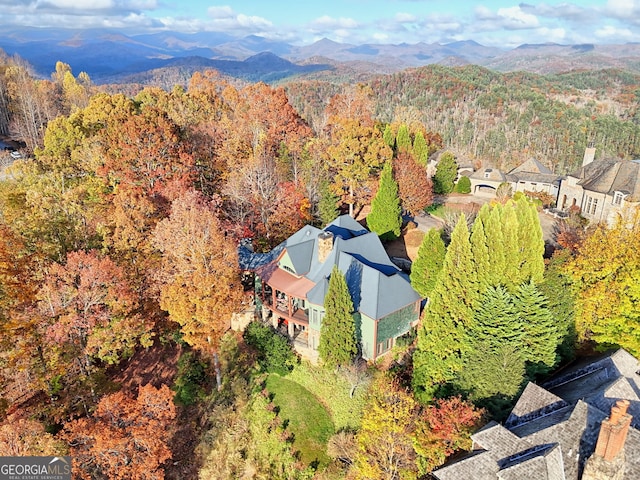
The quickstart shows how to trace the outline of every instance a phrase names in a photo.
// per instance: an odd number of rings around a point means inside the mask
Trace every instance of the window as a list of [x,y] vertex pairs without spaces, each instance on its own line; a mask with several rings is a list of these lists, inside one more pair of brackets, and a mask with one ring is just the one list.
[[390,338],[386,340],[386,341],[378,343],[377,348],[377,355],[379,355],[391,349],[393,345],[393,338]]
[[292,269],[292,268],[287,265],[280,265],[282,269],[290,273],[295,274],[297,273]]
[[614,194],[613,203],[614,205],[618,205],[618,206],[622,205],[622,202],[626,195],[623,193],[619,191],[616,191]]
[[591,197],[587,197],[586,207],[584,212],[591,215],[595,215],[597,208],[598,203],[598,199],[596,198]]

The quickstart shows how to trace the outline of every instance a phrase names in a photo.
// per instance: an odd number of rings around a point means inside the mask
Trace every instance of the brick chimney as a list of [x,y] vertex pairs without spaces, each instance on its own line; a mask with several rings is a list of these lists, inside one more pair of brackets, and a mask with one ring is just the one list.
[[589,145],[585,150],[585,152],[582,165],[583,167],[594,161],[595,157],[596,150],[593,144],[589,144]]
[[332,233],[327,231],[322,231],[318,236],[318,262],[323,264],[331,252],[333,247],[333,239],[334,237]]
[[596,446],[595,455],[601,456],[607,461],[612,461],[620,452],[623,449],[632,418],[627,412],[630,401],[626,400],[620,400],[612,407],[610,417],[602,422],[600,432]]
[[611,410],[610,416],[602,422],[594,454],[588,459],[581,480],[618,480],[624,478],[625,462],[624,446],[632,418],[627,412],[630,402],[626,400],[618,400]]

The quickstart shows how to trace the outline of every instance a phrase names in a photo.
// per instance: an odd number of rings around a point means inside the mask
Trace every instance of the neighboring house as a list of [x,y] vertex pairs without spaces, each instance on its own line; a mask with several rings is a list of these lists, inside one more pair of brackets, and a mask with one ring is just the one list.
[[570,174],[561,183],[557,204],[558,208],[566,211],[573,207],[578,207],[584,217],[593,222],[605,222],[611,226],[623,211],[640,203],[640,160],[624,161],[611,159],[595,160],[595,148],[588,148],[585,153],[582,166],[578,171]]
[[496,190],[501,183],[508,183],[512,186],[513,192],[522,191],[530,191],[545,192],[557,199],[561,176],[554,174],[551,170],[535,159],[531,158],[519,166],[506,173],[498,169],[489,168],[481,169],[475,172],[470,176],[471,184],[471,190],[473,194],[495,195]]
[[342,215],[322,230],[309,225],[304,227],[268,254],[250,254],[241,248],[240,253],[241,265],[244,270],[256,272],[256,301],[265,320],[269,319],[276,328],[285,326],[297,349],[306,349],[316,352],[319,344],[321,326],[324,313],[324,300],[328,286],[328,278],[335,264],[345,276],[354,305],[354,318],[362,355],[367,360],[374,360],[390,350],[398,337],[405,334],[419,319],[421,298],[411,286],[407,276],[391,262],[376,234],[368,231],[348,215]]
[[492,422],[473,435],[473,452],[433,472],[433,476],[439,480],[535,480],[543,479],[566,480],[623,480],[640,479],[640,378],[640,362],[624,350],[618,350],[599,359],[567,369],[541,387],[532,383],[528,384],[504,425]]
[[469,176],[471,184],[471,193],[476,195],[495,196],[496,190],[502,183],[509,182],[509,180],[506,174],[500,170],[495,168],[484,168],[476,171]]
[[509,172],[508,176],[513,187],[514,192],[521,191],[531,191],[548,193],[556,200],[562,177],[554,173],[547,167],[534,158],[531,158]]

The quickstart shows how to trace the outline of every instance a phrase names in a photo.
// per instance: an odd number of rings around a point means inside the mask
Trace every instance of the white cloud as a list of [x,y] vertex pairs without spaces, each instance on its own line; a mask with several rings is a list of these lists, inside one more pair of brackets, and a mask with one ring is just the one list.
[[209,17],[216,19],[231,19],[235,17],[235,14],[233,10],[230,6],[213,6],[208,8],[207,12]]
[[340,17],[342,18],[334,18],[326,15],[315,19],[310,22],[309,27],[317,29],[323,29],[327,30],[332,29],[351,29],[358,28],[359,24],[354,20],[350,18]]
[[636,0],[608,0],[606,9],[613,15],[622,18],[627,18],[631,15],[637,14],[640,10],[640,1]]
[[520,6],[504,8],[497,9],[497,17],[502,21],[504,28],[519,29],[527,29],[539,27],[539,22],[537,16],[524,12]]
[[417,21],[417,17],[416,16],[412,14],[400,12],[395,15],[394,19],[396,22],[403,23],[413,23]]
[[54,8],[64,9],[83,10],[108,9],[115,6],[113,0],[48,0],[44,2],[38,2],[38,6],[50,6]]
[[598,29],[594,32],[595,36],[602,40],[609,41],[636,41],[640,36],[636,34],[629,29],[625,28],[621,28],[615,27],[611,25],[607,25],[603,27]]

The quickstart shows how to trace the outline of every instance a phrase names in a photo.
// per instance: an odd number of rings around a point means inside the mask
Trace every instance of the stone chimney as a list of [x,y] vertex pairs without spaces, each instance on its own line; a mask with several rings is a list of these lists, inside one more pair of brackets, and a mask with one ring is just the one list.
[[327,231],[322,231],[318,236],[318,262],[323,264],[331,252],[333,247],[333,239],[334,237],[332,233]]
[[594,161],[595,157],[596,148],[592,145],[594,144],[589,144],[589,145],[585,150],[585,152],[582,165],[583,167]]
[[582,480],[619,480],[624,478],[625,463],[624,446],[632,418],[627,412],[630,402],[626,400],[618,400],[611,410],[610,417],[602,422],[594,454],[588,459],[583,473]]

